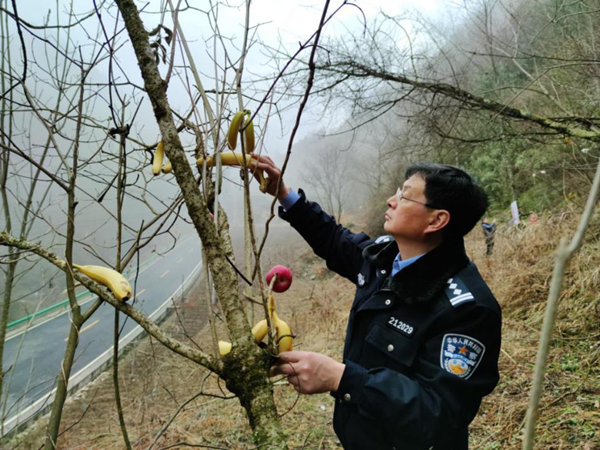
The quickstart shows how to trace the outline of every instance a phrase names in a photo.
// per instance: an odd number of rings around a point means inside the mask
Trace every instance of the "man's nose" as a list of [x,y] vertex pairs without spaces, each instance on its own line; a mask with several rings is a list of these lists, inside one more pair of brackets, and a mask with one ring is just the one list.
[[393,209],[396,204],[396,196],[394,195],[390,197],[389,197],[386,202],[387,206]]

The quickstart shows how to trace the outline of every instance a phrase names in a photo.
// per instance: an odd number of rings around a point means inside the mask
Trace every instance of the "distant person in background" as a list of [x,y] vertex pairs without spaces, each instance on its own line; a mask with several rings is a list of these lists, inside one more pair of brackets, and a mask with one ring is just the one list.
[[486,256],[491,256],[493,251],[495,236],[496,229],[496,225],[495,221],[491,221],[487,218],[482,219],[482,226],[484,234],[486,246]]

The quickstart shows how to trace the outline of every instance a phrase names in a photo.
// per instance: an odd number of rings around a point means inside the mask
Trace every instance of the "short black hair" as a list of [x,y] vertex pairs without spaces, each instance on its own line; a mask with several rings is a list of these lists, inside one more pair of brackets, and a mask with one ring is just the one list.
[[405,173],[406,180],[416,174],[425,180],[425,195],[428,204],[433,208],[447,210],[451,215],[450,221],[444,229],[444,239],[463,237],[475,226],[485,213],[489,205],[487,196],[483,190],[467,172],[455,166],[428,162],[420,162],[410,166]]

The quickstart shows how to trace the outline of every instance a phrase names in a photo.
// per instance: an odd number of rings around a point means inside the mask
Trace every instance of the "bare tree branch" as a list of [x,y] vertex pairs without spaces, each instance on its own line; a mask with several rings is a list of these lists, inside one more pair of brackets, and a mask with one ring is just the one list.
[[354,61],[340,61],[327,65],[319,66],[318,69],[327,72],[358,78],[370,78],[412,86],[434,94],[440,94],[456,100],[466,107],[489,110],[502,116],[537,124],[543,128],[553,130],[560,134],[588,140],[600,143],[600,132],[567,125],[549,118],[512,107],[471,93],[467,91],[445,83],[434,83],[418,81],[399,74],[391,73],[376,69]]

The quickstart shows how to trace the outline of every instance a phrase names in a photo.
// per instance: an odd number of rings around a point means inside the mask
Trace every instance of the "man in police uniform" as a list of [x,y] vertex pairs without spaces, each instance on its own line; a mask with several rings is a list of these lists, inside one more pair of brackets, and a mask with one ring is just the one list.
[[[363,233],[354,234],[340,225],[316,203],[308,201],[301,189],[298,194],[281,182],[279,197],[281,218],[290,222],[319,256],[325,259],[329,268],[358,285],[350,313],[342,363],[319,353],[299,351],[281,353],[271,375],[283,374],[298,392],[306,394],[329,392],[335,398],[334,429],[345,449],[448,450],[468,449],[468,426],[478,411],[482,398],[493,390],[499,380],[497,364],[500,350],[501,328],[500,307],[476,268],[465,253],[463,238],[482,217],[488,205],[486,195],[466,172],[451,166],[429,163],[412,165],[406,172],[406,182],[387,201],[384,228],[389,235],[373,240]],[[270,158],[262,156],[252,166],[264,171],[275,181],[280,178],[280,171]],[[275,182],[270,182],[270,194],[275,195]]]

